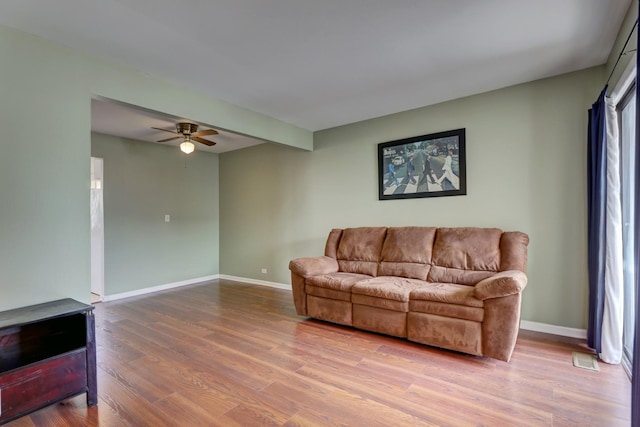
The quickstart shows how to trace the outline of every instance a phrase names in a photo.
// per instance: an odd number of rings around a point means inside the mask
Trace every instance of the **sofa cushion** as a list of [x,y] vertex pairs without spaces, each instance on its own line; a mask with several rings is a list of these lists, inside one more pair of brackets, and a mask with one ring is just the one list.
[[435,227],[390,227],[387,231],[382,250],[381,257],[381,262],[378,268],[378,276],[395,276],[426,280],[429,270],[431,261],[433,244],[436,231]]
[[412,300],[410,303],[410,310],[411,312],[432,314],[447,317],[469,320],[478,322],[482,322],[484,318],[484,308],[455,304],[422,300]]
[[377,262],[359,261],[338,260],[339,271],[343,272],[347,272],[366,275],[370,277],[377,275]]
[[463,228],[439,228],[436,233],[432,259],[432,265],[427,280],[431,282],[456,283],[467,285],[472,285],[500,270],[500,243],[502,231],[494,228],[477,228],[465,227]]
[[313,277],[306,280],[305,291],[308,295],[334,300],[351,301],[351,289],[353,285],[359,281],[370,278],[372,276],[350,273],[343,273],[339,272]]
[[333,289],[315,286],[307,284],[305,290],[307,295],[313,295],[313,296],[327,299],[344,301],[351,302],[351,292],[345,292]]
[[431,265],[412,263],[388,262],[383,261],[378,265],[377,276],[392,276],[416,279],[422,280],[426,280]]
[[474,286],[475,284],[496,274],[494,271],[478,271],[444,267],[432,266],[428,276],[428,281],[431,282],[456,283],[468,286]]
[[425,285],[427,283],[421,280],[397,277],[383,276],[360,281],[351,288],[353,303],[382,308],[390,310],[407,312],[409,308],[409,297],[411,292],[415,289]]
[[474,296],[474,288],[469,286],[450,283],[430,283],[426,286],[417,287],[410,292],[410,310],[413,311],[413,301],[429,301],[446,303],[474,307],[484,307],[484,302]]
[[343,230],[337,252],[337,257],[340,271],[353,273],[366,274],[372,276],[377,275],[378,264],[387,228],[385,227],[360,227],[358,228],[348,228]]
[[311,285],[312,286],[345,292],[350,292],[352,288],[357,282],[371,278],[371,276],[359,274],[351,273],[337,272],[308,278],[306,281],[307,286]]

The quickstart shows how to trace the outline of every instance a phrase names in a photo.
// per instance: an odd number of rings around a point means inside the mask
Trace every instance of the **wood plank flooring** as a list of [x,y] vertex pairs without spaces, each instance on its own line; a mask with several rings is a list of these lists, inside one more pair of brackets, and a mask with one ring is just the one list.
[[580,340],[522,331],[510,363],[456,353],[296,316],[289,291],[221,280],[204,284],[96,305],[99,405],[87,409],[83,395],[46,408],[8,424],[12,426],[417,426],[629,426],[631,384],[621,367],[600,363],[600,373],[572,367],[572,351],[589,352]]

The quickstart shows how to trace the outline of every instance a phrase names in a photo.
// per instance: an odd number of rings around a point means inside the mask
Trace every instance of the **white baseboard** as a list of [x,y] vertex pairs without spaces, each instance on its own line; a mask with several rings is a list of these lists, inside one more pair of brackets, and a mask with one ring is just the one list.
[[586,339],[587,334],[586,330],[553,325],[549,324],[540,323],[531,321],[521,320],[520,329],[546,333],[550,334],[563,336],[581,339]]
[[155,286],[136,290],[126,292],[103,296],[102,301],[106,302],[142,295],[156,292],[204,282],[215,280],[219,278],[219,275],[213,275],[209,276],[201,277]]
[[251,284],[266,286],[281,289],[288,290],[292,290],[291,285],[274,282],[272,282],[255,279],[241,277],[226,275],[219,275],[219,278],[232,281],[241,282]]

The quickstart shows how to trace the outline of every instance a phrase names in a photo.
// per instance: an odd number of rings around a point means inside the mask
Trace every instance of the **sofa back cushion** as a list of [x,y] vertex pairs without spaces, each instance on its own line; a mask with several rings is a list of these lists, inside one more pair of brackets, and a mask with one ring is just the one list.
[[381,261],[378,267],[377,276],[394,276],[425,280],[428,275],[432,258],[432,252],[436,231],[436,227],[388,227],[382,250],[381,257]]
[[472,285],[500,271],[515,270],[526,272],[528,236],[520,232],[503,232],[499,229],[489,228],[379,227],[359,227],[361,228],[334,229],[330,231],[325,247],[325,255],[338,260],[339,268],[342,272],[365,274],[371,276],[394,276],[425,280],[432,282],[454,283]]
[[360,227],[358,228],[348,228],[343,230],[337,250],[337,258],[340,271],[352,273],[366,274],[374,277],[376,274],[387,229],[386,227]]
[[463,227],[459,228],[437,228],[432,257],[432,266],[429,272],[427,280],[432,282],[455,283],[467,285],[473,285],[479,281],[492,275],[500,270],[501,262],[501,250],[500,246],[502,230],[493,228],[480,228]]

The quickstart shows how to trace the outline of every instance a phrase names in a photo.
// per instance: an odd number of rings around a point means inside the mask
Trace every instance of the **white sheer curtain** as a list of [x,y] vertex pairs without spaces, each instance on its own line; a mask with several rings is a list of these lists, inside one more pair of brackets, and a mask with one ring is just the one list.
[[602,345],[600,357],[604,362],[618,364],[622,361],[623,345],[623,316],[624,312],[623,263],[623,253],[621,209],[620,162],[618,120],[614,101],[607,97],[606,102],[607,156],[606,223],[606,231],[604,305],[602,327]]

